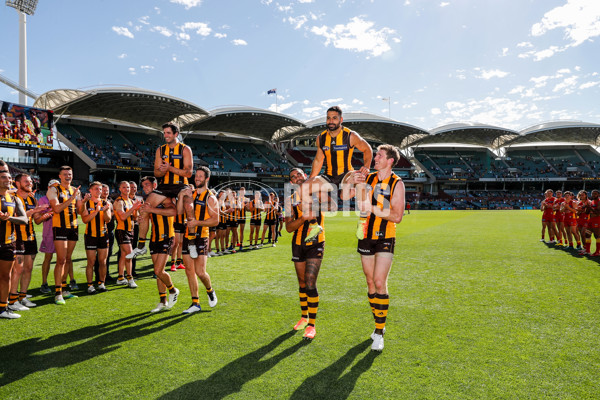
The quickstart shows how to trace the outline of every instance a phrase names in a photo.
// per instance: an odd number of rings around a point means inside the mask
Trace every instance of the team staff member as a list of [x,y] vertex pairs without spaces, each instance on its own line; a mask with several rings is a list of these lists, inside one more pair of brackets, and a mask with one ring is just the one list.
[[[175,235],[173,227],[173,220],[177,213],[175,206],[171,198],[166,198],[159,206],[153,207],[148,203],[143,204],[141,208],[143,212],[149,213],[152,223],[151,239],[149,247],[154,269],[154,273],[157,278],[157,286],[159,294],[159,302],[155,308],[151,310],[152,314],[158,312],[166,308],[169,309],[173,307],[178,299],[179,289],[175,288],[171,278],[165,269],[167,261]],[[147,176],[142,179],[141,186],[147,196],[157,188],[157,181],[155,177],[151,176]],[[169,293],[169,299],[167,302],[167,290]]]
[[[357,250],[360,255],[364,274],[367,282],[369,303],[375,320],[375,329],[371,336],[373,341],[371,349],[377,351],[382,351],[384,347],[384,338],[386,321],[389,305],[389,297],[387,283],[393,259],[396,234],[396,224],[401,222],[404,213],[405,201],[405,189],[402,180],[391,170],[400,158],[400,153],[394,146],[387,144],[379,145],[376,152],[374,167],[376,172],[369,174],[366,179],[366,187],[368,191],[364,201],[358,203],[361,212],[367,214],[366,224],[367,228],[365,238],[359,241]],[[358,184],[363,179],[362,175],[355,175]]]
[[[305,330],[303,337],[308,340],[313,340],[316,334],[315,324],[319,303],[319,295],[316,284],[324,252],[325,236],[323,229],[312,241],[305,241],[310,228],[310,221],[316,220],[320,227],[324,227],[322,215],[319,210],[317,214],[313,214],[312,207],[308,204],[301,201],[299,193],[295,192],[291,197],[285,199],[285,222],[287,233],[294,233],[292,239],[292,260],[294,264],[299,285],[299,293],[301,312],[301,319],[294,325],[294,330]],[[303,170],[295,168],[290,171],[289,180],[294,185],[302,185],[307,178]]]
[[[182,313],[188,314],[200,311],[199,298],[198,277],[205,287],[210,307],[215,307],[218,301],[209,275],[206,271],[208,249],[209,227],[219,225],[219,209],[217,200],[208,187],[210,176],[210,169],[201,165],[196,171],[195,176],[196,190],[190,190],[185,194],[193,199],[193,215],[186,214],[187,226],[188,228],[184,237],[182,252],[186,266],[186,273],[192,298],[192,305]],[[192,247],[196,249],[197,257],[193,258],[189,252]],[[182,212],[181,205],[178,203],[178,212]]]
[[[166,197],[173,199],[178,198],[179,193],[188,187],[188,178],[191,178],[193,173],[193,156],[190,147],[179,141],[180,138],[178,126],[168,123],[163,125],[163,134],[166,144],[158,148],[155,155],[154,170],[154,174],[157,178],[161,178],[161,181],[157,188],[146,200],[153,208],[162,203]],[[149,226],[149,215],[142,213],[140,217],[140,236],[138,247],[126,256],[130,259],[143,254],[148,250],[145,247],[146,237]],[[186,204],[191,203],[191,199],[181,196],[178,201]]]
[[[363,165],[359,171],[365,177],[369,172],[373,155],[372,147],[356,132],[342,126],[343,120],[341,107],[334,106],[327,109],[326,120],[326,130],[319,134],[316,139],[317,152],[313,161],[310,175],[303,188],[302,195],[303,201],[310,202],[308,198],[312,193],[317,192],[337,190],[347,173],[354,170],[351,162],[354,149],[360,150],[363,154]],[[313,221],[307,240],[311,240],[318,233],[319,227]],[[319,175],[324,164],[326,168],[325,175]]]
[[11,292],[9,296],[9,307],[14,311],[24,311],[37,305],[27,298],[27,292],[31,279],[33,265],[37,252],[37,242],[33,222],[39,225],[44,219],[43,212],[46,211],[46,206],[38,206],[37,202],[33,195],[33,182],[30,175],[26,174],[20,174],[15,177],[15,184],[17,188],[16,196],[24,206],[25,212],[28,220],[27,224],[21,225],[15,227],[16,239],[16,259],[11,278]]
[[250,247],[252,248],[253,244],[252,243],[254,237],[254,248],[258,248],[258,238],[262,222],[262,213],[264,209],[262,201],[260,192],[255,190],[254,194],[254,198],[249,204],[249,208],[251,213],[250,224]]
[[66,166],[62,166],[59,170],[60,183],[49,188],[47,194],[53,213],[53,237],[57,257],[54,271],[55,287],[55,303],[59,305],[65,305],[65,299],[78,297],[66,290],[66,281],[69,274],[69,266],[72,265],[72,254],[77,243],[78,238],[77,215],[83,204],[80,194],[79,187],[75,188],[71,186],[73,175],[72,167]]
[[[120,196],[114,201],[114,211],[116,216],[117,224],[115,235],[117,242],[120,247],[120,255],[118,263],[118,272],[117,285],[127,285],[131,288],[138,288],[134,280],[132,274],[132,261],[125,256],[132,252],[131,245],[133,237],[133,223],[134,213],[142,206],[140,201],[133,202],[129,197],[130,187],[128,181],[122,181],[119,185]],[[127,275],[125,280],[124,274],[125,270]]]
[[[112,206],[110,202],[101,198],[102,190],[102,183],[95,181],[90,185],[89,192],[91,196],[84,204],[81,215],[82,221],[87,224],[84,239],[87,261],[86,271],[87,287],[88,294],[95,294],[98,292],[106,292],[105,282],[106,276],[106,261],[108,254],[109,242],[107,224],[112,218]],[[95,262],[98,261],[99,266],[98,281],[97,279],[98,289],[94,287],[93,275]]]
[[0,160],[0,318],[11,319],[15,319],[21,316],[8,309],[8,299],[10,287],[10,278],[15,258],[15,243],[14,224],[27,224],[27,217],[22,203],[8,192],[12,184],[12,178],[9,172],[8,167],[4,162]]

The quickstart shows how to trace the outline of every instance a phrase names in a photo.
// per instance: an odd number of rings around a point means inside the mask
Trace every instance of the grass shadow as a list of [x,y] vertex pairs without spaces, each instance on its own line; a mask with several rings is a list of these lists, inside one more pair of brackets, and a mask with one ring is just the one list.
[[307,399],[347,399],[353,390],[359,377],[365,372],[370,369],[375,359],[381,353],[370,351],[345,374],[342,376],[343,373],[362,352],[369,347],[371,340],[367,339],[352,348],[343,356],[332,364],[311,377],[307,378],[296,390],[290,398],[294,400]]
[[[120,348],[120,344],[132,340],[163,330],[183,321],[180,314],[157,318],[148,313],[140,313],[101,324],[88,326],[65,333],[55,335],[46,339],[32,338],[1,347],[2,361],[0,365],[0,388],[36,372],[73,365],[110,352]],[[72,343],[76,344],[54,351],[50,351],[57,347],[67,346]],[[150,317],[150,321],[144,321]],[[83,340],[86,342],[77,343]]]
[[294,336],[295,331],[291,331],[279,336],[269,343],[252,352],[241,357],[228,364],[205,379],[188,383],[160,397],[162,399],[200,398],[213,399],[221,399],[240,391],[244,384],[261,376],[287,357],[293,354],[301,348],[310,342],[302,341],[292,346],[269,358],[262,360],[266,355],[273,351],[280,345],[288,339]]

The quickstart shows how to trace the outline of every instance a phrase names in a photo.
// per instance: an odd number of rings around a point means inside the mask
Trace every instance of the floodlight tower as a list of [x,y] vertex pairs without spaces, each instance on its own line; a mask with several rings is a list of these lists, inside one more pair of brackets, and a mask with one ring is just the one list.
[[[26,15],[33,15],[37,6],[38,0],[6,0],[6,5],[16,9],[19,13],[19,85],[24,88],[27,88],[27,50],[26,27]],[[26,105],[27,103],[27,96],[19,90],[19,103]]]

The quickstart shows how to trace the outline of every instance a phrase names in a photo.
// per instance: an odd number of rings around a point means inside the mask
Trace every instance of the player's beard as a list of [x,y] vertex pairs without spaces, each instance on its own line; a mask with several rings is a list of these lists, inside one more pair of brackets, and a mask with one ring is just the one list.
[[341,125],[342,124],[327,124],[327,129],[332,132],[337,130]]

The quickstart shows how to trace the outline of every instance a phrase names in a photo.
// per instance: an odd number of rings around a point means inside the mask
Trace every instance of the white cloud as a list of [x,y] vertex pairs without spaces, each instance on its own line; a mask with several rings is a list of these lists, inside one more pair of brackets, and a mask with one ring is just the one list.
[[[290,108],[298,102],[296,101],[291,101],[293,102],[278,104],[277,110],[278,112],[282,112]],[[273,111],[275,111],[274,108]]]
[[211,34],[212,30],[208,25],[208,24],[201,22],[187,22],[180,26],[180,29],[184,31],[189,30],[195,30],[195,33],[202,36],[208,36]]
[[432,107],[431,112],[433,115],[437,115],[441,114],[441,110],[438,108],[433,108]]
[[[409,109],[419,104],[416,102],[411,102],[413,103],[403,104],[402,107],[404,109]],[[396,104],[395,102],[394,104]]]
[[227,36],[227,34],[223,33],[215,33],[214,35],[215,37],[220,39],[228,37]]
[[170,0],[172,4],[173,3],[183,5],[184,5],[186,9],[189,9],[193,7],[199,6],[202,2],[202,0]]
[[305,15],[301,15],[297,17],[289,17],[283,21],[286,21],[293,25],[294,25],[294,29],[300,29],[308,20],[308,19]]
[[156,26],[152,28],[151,27],[151,31],[160,33],[161,34],[167,37],[171,37],[173,34],[174,33],[167,28],[162,26]]
[[277,6],[278,11],[283,12],[287,12],[285,13],[292,11],[292,9],[291,5],[284,6],[280,5]]
[[564,29],[565,37],[571,40],[570,46],[578,46],[588,40],[600,35],[600,2],[597,0],[568,0],[566,4],[548,11],[544,16],[541,21],[533,25],[530,32],[534,36],[541,36],[551,30],[560,28]]
[[266,5],[270,5],[271,4],[273,0],[261,0],[261,3]]
[[515,94],[524,93],[522,92],[526,89],[525,86],[520,85],[512,89],[507,93],[510,94]]
[[247,44],[247,42],[245,40],[241,39],[235,39],[231,41],[232,44],[236,46],[246,46]]
[[113,25],[112,30],[119,35],[125,36],[130,38],[133,39],[134,37],[134,35],[130,32],[128,28],[124,27],[118,27],[114,26]]
[[482,70],[478,68],[475,68],[475,70],[480,70],[481,74],[476,77],[483,79],[488,80],[492,78],[503,78],[507,76],[509,72],[502,71],[498,69],[492,70]]
[[389,34],[390,35],[396,32],[394,30],[386,27],[377,30],[373,28],[374,22],[364,20],[360,17],[354,17],[345,25],[339,24],[332,27],[324,26],[319,27],[315,26],[309,30],[316,35],[322,36],[326,39],[325,44],[327,47],[330,43],[336,48],[359,52],[366,52],[375,57],[379,56],[391,49],[387,42]]
[[360,100],[355,98],[355,99],[352,100],[352,103],[355,104],[363,105],[364,103],[364,102]]
[[588,82],[584,83],[578,87],[580,88],[578,89],[585,89],[600,85],[600,81],[596,81],[594,82]]
[[313,107],[310,107],[304,108],[303,107],[302,112],[309,115],[310,116],[316,116],[320,115],[322,108],[317,106]]
[[577,84],[578,76],[570,76],[572,77],[565,78],[562,82],[558,84],[553,88],[553,92],[556,92],[563,91],[564,94],[569,94],[573,93],[575,88]]
[[519,47],[532,48],[533,46],[533,44],[529,42],[521,42],[517,44],[517,47]]
[[118,56],[119,59],[123,59],[127,57],[127,54],[125,53],[123,53]]
[[314,0],[298,0],[299,3],[314,3]]
[[440,5],[440,7],[445,7],[450,5],[450,3],[448,2],[441,2]]
[[133,67],[129,67],[128,70],[131,75],[136,75],[136,69]]
[[502,52],[501,56],[503,57],[508,55],[508,53],[509,49],[507,48],[502,48]]
[[143,65],[139,67],[141,68],[140,69],[144,71],[145,72],[149,72],[154,69],[154,66],[148,65]]
[[190,40],[190,35],[184,32],[180,32],[176,34],[177,39],[185,41]]
[[138,19],[139,22],[145,25],[149,25],[150,23],[148,21],[150,17],[148,16],[143,16]]
[[344,99],[342,98],[335,98],[331,99],[328,99],[320,101],[319,104],[323,107],[329,107],[333,105],[340,105],[337,103],[339,103]]

